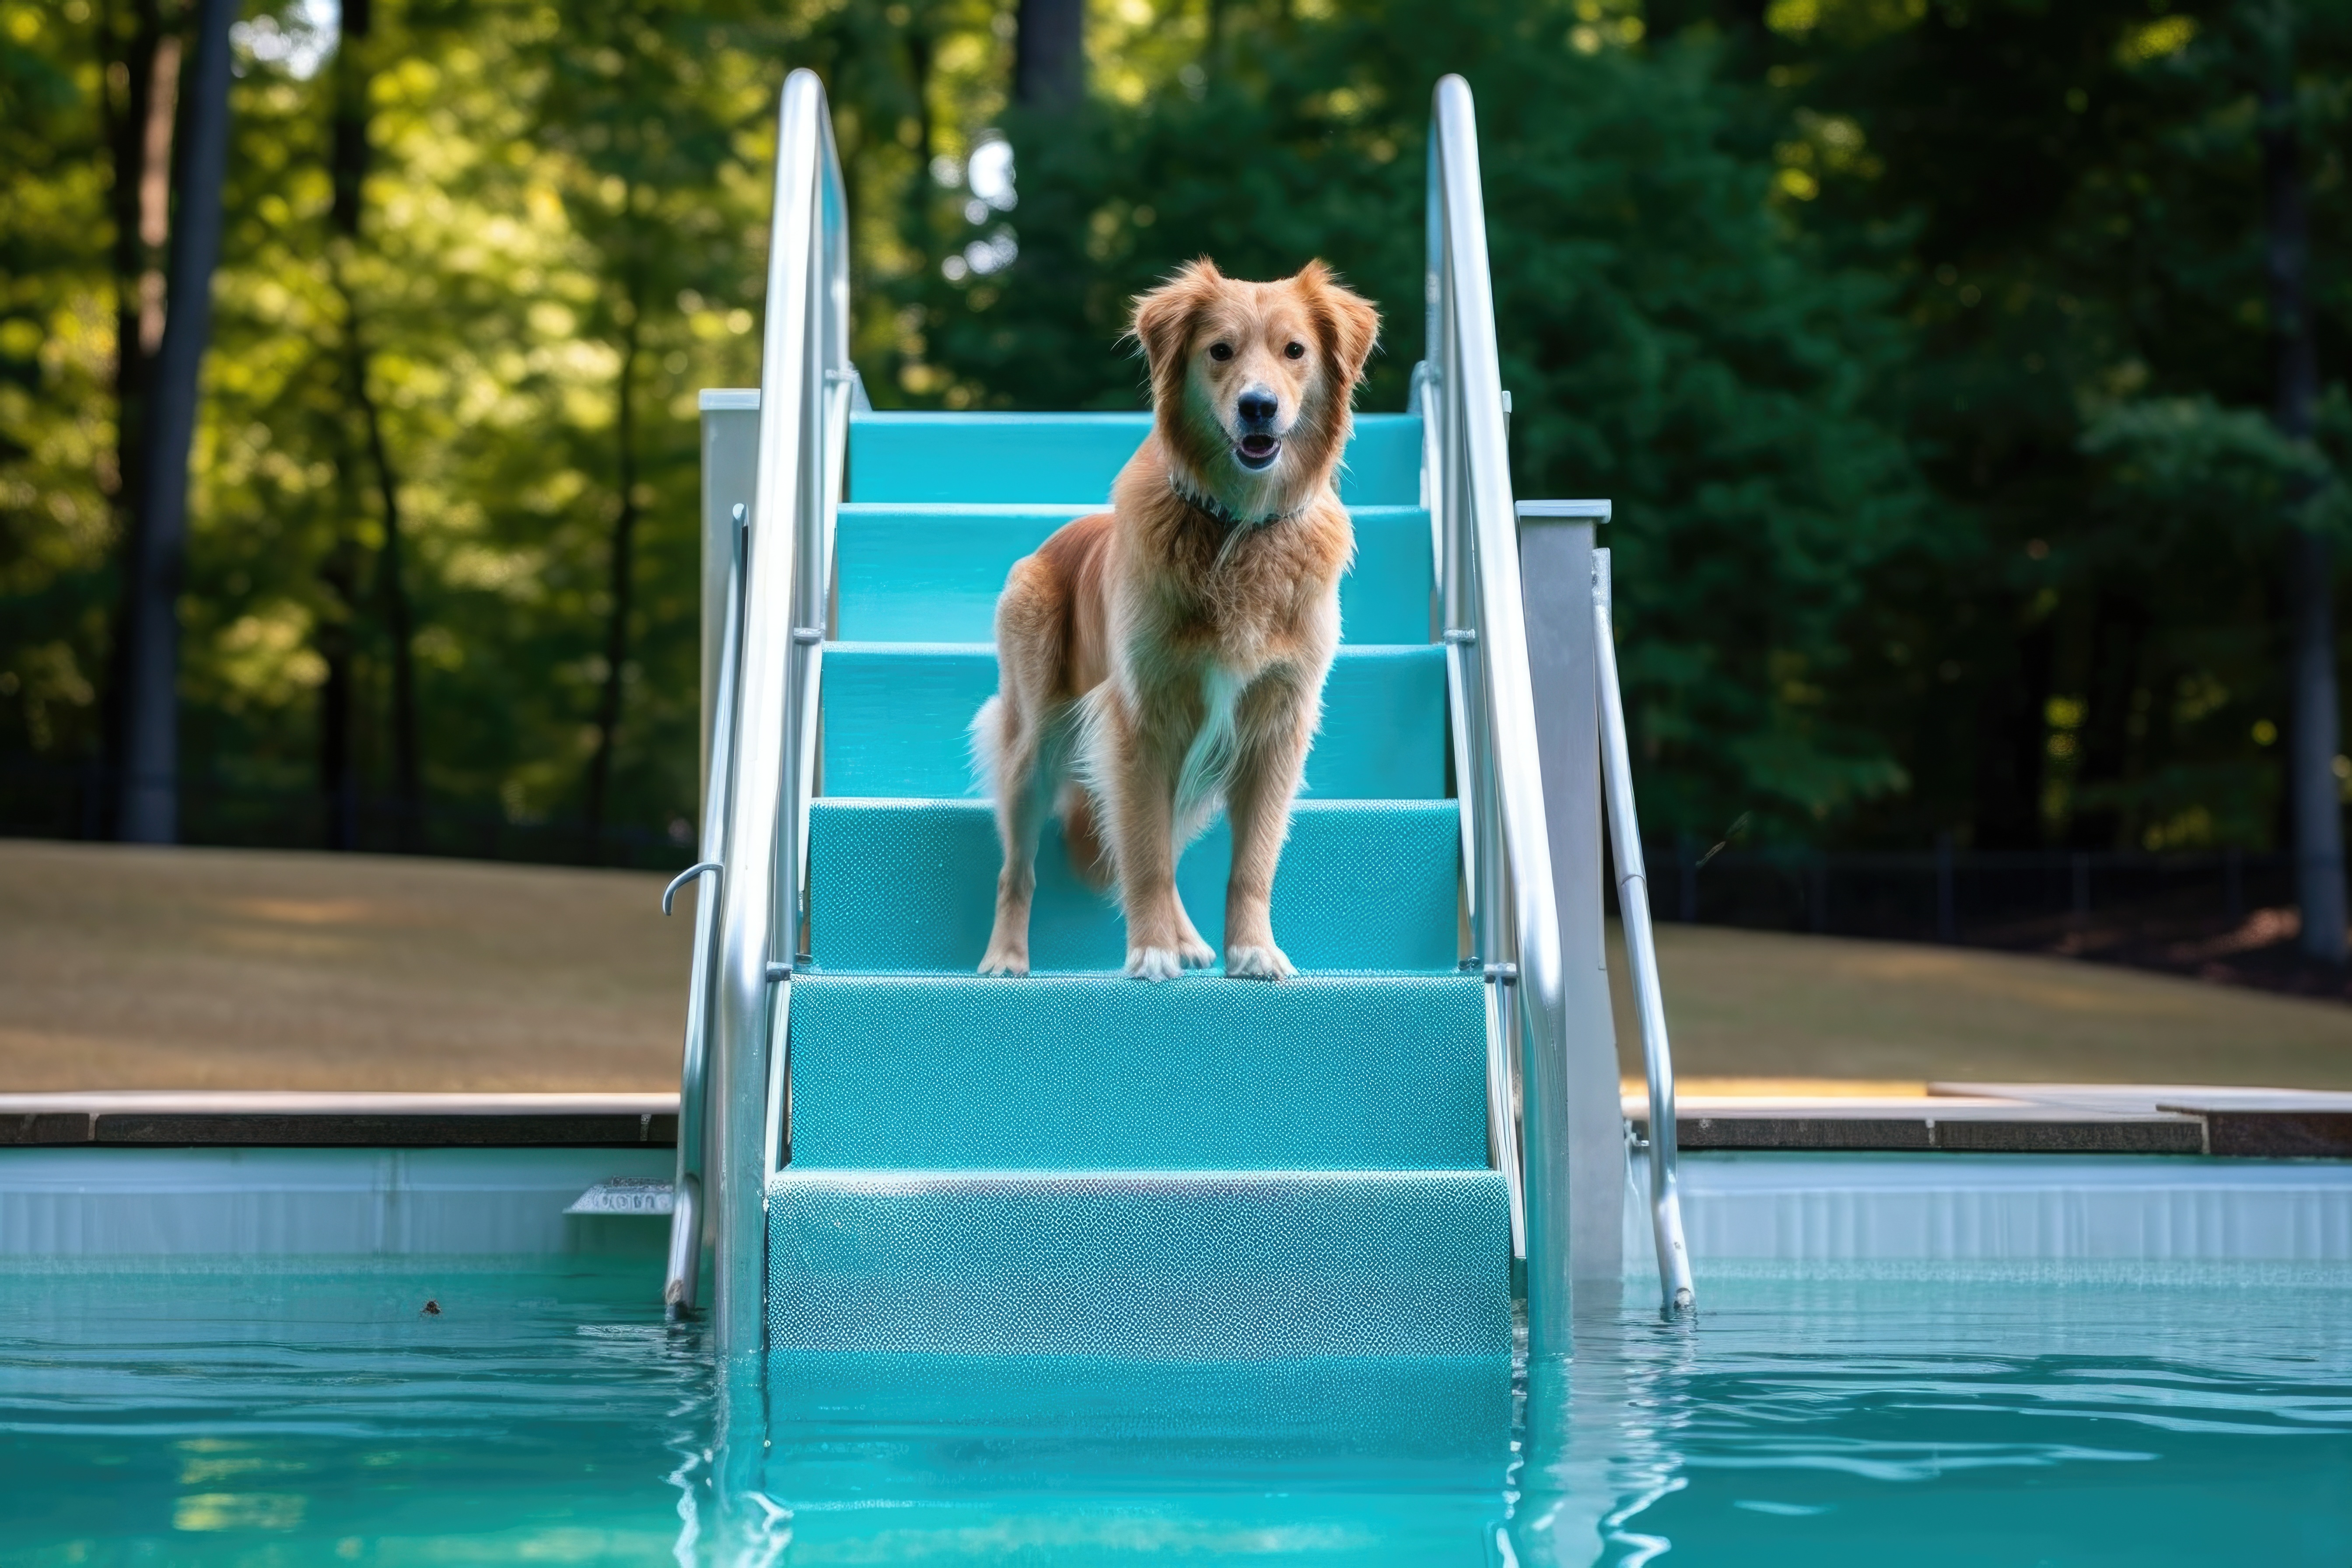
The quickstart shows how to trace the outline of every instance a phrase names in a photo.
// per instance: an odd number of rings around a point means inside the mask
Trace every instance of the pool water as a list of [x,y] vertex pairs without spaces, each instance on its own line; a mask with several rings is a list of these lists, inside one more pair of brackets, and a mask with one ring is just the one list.
[[718,1389],[697,1339],[660,1326],[656,1261],[589,1257],[571,1261],[400,1260],[330,1274],[237,1267],[0,1272],[0,1563],[1083,1563],[1144,1559],[1406,1564],[2352,1564],[2352,1271],[2240,1270],[1703,1272],[1704,1317],[1694,1329],[1657,1324],[1637,1297],[1586,1323],[1573,1366],[1527,1373],[1470,1361],[1246,1367],[780,1358],[770,1369],[764,1446],[754,1394]]

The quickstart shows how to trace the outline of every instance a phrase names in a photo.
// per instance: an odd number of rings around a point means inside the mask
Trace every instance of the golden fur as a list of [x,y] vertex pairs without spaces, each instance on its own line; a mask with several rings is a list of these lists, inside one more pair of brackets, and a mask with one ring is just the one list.
[[1227,280],[1204,258],[1136,301],[1132,331],[1150,366],[1154,427],[1115,481],[1111,510],[1075,520],[1013,568],[995,613],[1001,689],[973,721],[976,748],[990,774],[1004,860],[982,973],[1026,974],[1034,859],[1045,807],[1054,802],[1082,870],[1116,876],[1128,929],[1128,973],[1157,981],[1215,961],[1178,900],[1176,858],[1221,804],[1229,811],[1234,843],[1224,930],[1227,974],[1279,980],[1294,973],[1270,931],[1270,889],[1339,631],[1339,583],[1353,554],[1352,529],[1333,481],[1351,429],[1350,397],[1378,336],[1378,311],[1317,262],[1276,283]]

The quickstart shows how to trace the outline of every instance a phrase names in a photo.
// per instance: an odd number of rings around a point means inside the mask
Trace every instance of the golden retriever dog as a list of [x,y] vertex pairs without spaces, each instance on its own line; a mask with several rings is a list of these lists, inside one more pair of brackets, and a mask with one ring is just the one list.
[[1150,367],[1154,427],[1113,484],[1112,510],[1074,520],[1012,569],[994,616],[1001,684],[973,722],[974,751],[990,781],[1004,858],[982,974],[1027,974],[1035,858],[1045,810],[1053,804],[1079,868],[1099,883],[1116,878],[1126,924],[1129,975],[1162,981],[1216,960],[1181,904],[1174,876],[1179,855],[1223,805],[1234,837],[1224,927],[1226,974],[1278,981],[1295,973],[1270,929],[1270,891],[1339,631],[1339,583],[1353,554],[1353,533],[1334,481],[1351,428],[1351,396],[1378,336],[1379,311],[1317,261],[1280,282],[1229,280],[1204,258],[1136,301],[1131,332]]

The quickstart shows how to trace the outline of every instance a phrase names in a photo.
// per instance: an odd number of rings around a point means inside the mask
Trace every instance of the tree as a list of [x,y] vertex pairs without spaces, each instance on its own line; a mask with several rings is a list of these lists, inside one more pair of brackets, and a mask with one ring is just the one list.
[[[164,246],[169,236],[171,156],[184,40],[166,22],[158,0],[133,0],[123,16],[110,7],[100,15],[100,37],[106,58],[101,97],[111,175],[115,450],[112,493],[118,533],[133,538],[149,375],[164,331]],[[118,668],[107,686],[109,744],[119,765],[124,742],[125,672]],[[131,613],[127,595],[118,622]]]
[[1772,209],[1771,171],[1742,154],[1746,119],[1762,109],[1717,74],[1718,50],[1696,38],[1644,57],[1617,23],[1603,37],[1572,9],[1387,0],[1317,24],[1261,17],[1232,70],[1213,74],[1171,58],[1165,87],[1129,107],[1099,99],[1051,134],[1020,112],[1006,123],[1024,146],[1018,255],[1009,267],[926,282],[934,360],[997,406],[1135,407],[1142,391],[1136,363],[1118,344],[1130,299],[1179,262],[1204,253],[1238,277],[1279,276],[1320,255],[1385,305],[1384,347],[1360,405],[1401,409],[1421,333],[1423,150],[1434,37],[1477,92],[1495,283],[1522,493],[1613,496],[1627,680],[1644,764],[1644,816],[1657,826],[1714,832],[1745,811],[1773,834],[1802,834],[1906,780],[1886,747],[1841,711],[1836,691],[1867,571],[1924,524],[1926,497],[1902,446],[1872,407],[1903,342],[1871,280],[1830,265]]
[[[343,0],[332,75],[332,126],[329,147],[331,189],[328,266],[341,310],[341,378],[350,414],[360,427],[365,467],[373,479],[381,530],[371,593],[380,616],[391,679],[390,730],[396,847],[409,846],[423,809],[422,742],[415,684],[415,632],[404,571],[399,481],[391,458],[383,410],[371,384],[367,325],[352,267],[362,246],[370,153],[374,0]],[[327,672],[320,689],[320,789],[328,809],[330,847],[354,848],[360,782],[354,756],[356,629],[363,601],[358,574],[361,548],[349,525],[359,507],[355,479],[363,462],[344,420],[338,423],[336,503],[345,521],[335,532],[320,573],[334,601],[334,613],[321,617],[316,633]]]
[[[2259,847],[2294,838],[2282,753],[2294,744],[2282,523],[2321,530],[2327,463],[2313,445],[2280,439],[2255,410],[2274,405],[2276,345],[2265,273],[2260,57],[2249,27],[2263,7],[2214,2],[2155,8],[2136,0],[1933,4],[1913,11],[1851,3],[1777,9],[1775,89],[1801,132],[1773,143],[1790,219],[1893,282],[1914,339],[1906,370],[1894,385],[1911,445],[1938,492],[1944,521],[1879,567],[1868,595],[1874,625],[1853,639],[1861,721],[1908,760],[1917,790],[1881,800],[1848,831],[1905,841],[1946,825],[1987,847]],[[2340,177],[2342,27],[2307,14],[2291,95],[2320,190]],[[2307,318],[2323,344],[2344,329],[2346,299],[2317,292]],[[2345,242],[2342,203],[2314,208],[2314,242],[2326,255]],[[2302,584],[2332,595],[2333,573],[2304,572]]]
[[1085,94],[1084,0],[1018,0],[1013,99],[1024,107],[1042,110],[1066,110],[1076,106]]
[[186,533],[188,461],[196,417],[199,378],[210,329],[213,273],[220,247],[223,179],[228,135],[229,30],[236,10],[233,0],[200,0],[184,120],[184,148],[180,157],[164,324],[149,407],[143,419],[120,654],[124,684],[120,832],[130,842],[169,843],[178,838],[178,608]]
[[[2336,765],[2340,730],[2333,544],[2324,532],[2290,524],[2287,570],[2291,615],[2289,767],[2301,948],[2310,957],[2340,966],[2347,957],[2347,901],[2342,815]],[[2298,447],[2311,443],[2318,386],[2315,321],[2308,287],[2309,228],[2295,72],[2297,19],[2294,0],[2251,0],[2248,16],[2261,58],[2257,95],[2263,196],[2264,254],[2273,384],[2273,416],[2281,435]],[[2309,487],[2298,485],[2290,498],[2298,505],[2309,500]]]

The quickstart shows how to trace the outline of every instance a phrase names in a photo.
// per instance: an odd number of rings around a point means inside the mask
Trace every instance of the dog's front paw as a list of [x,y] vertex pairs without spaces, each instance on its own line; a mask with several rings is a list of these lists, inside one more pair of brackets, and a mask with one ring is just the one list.
[[1182,966],[1187,969],[1207,968],[1216,962],[1216,952],[1195,933],[1187,933],[1179,939],[1178,952]]
[[979,967],[979,973],[984,976],[1025,977],[1029,973],[1029,959],[1025,948],[991,946]]
[[1269,943],[1265,945],[1238,945],[1228,950],[1225,963],[1228,977],[1274,980],[1283,980],[1295,977],[1296,970],[1282,951]]
[[1129,949],[1125,971],[1129,976],[1156,982],[1178,978],[1185,965],[1177,949],[1144,946]]

